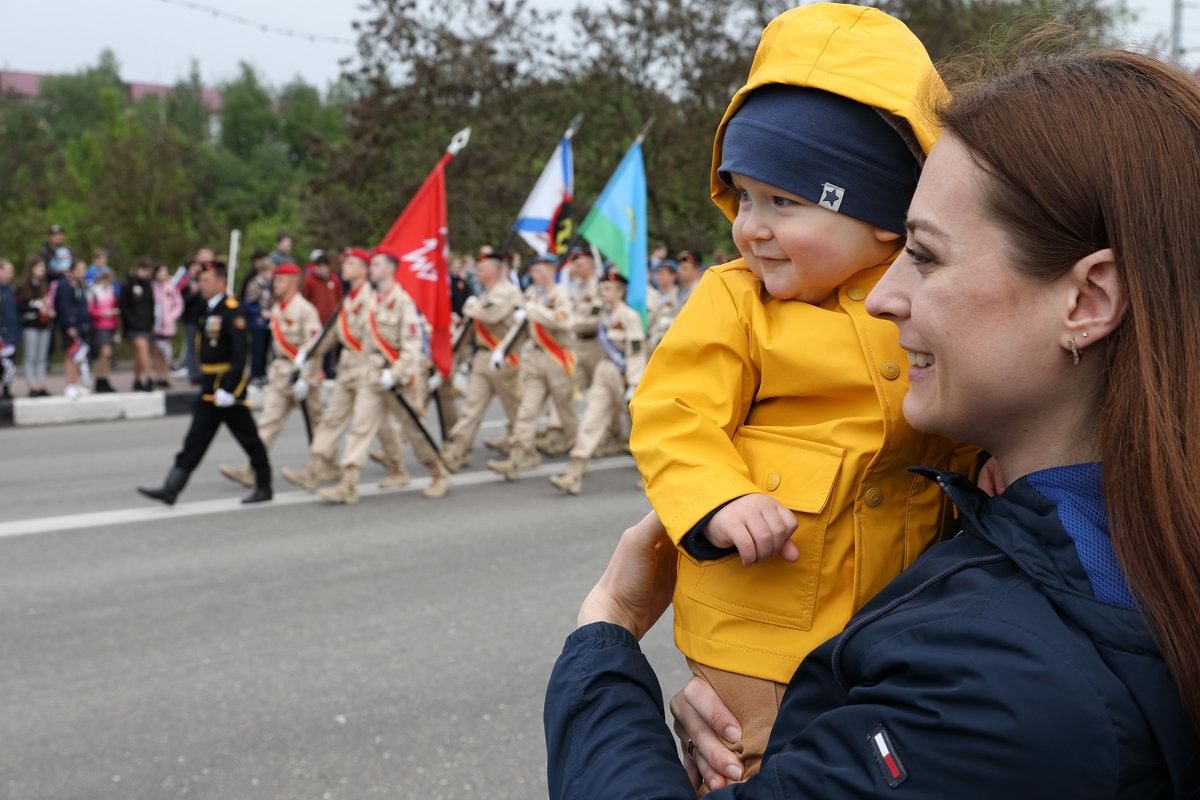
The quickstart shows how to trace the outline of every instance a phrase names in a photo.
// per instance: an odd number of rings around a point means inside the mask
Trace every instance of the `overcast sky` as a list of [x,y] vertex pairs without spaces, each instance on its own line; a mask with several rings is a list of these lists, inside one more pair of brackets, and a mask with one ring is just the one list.
[[[106,47],[116,52],[124,81],[172,84],[187,76],[193,58],[199,62],[203,82],[209,87],[236,76],[239,60],[251,62],[268,83],[278,88],[298,76],[322,90],[339,75],[339,59],[355,57],[353,20],[364,17],[357,0],[100,0],[0,0],[0,69],[44,73],[72,72],[97,63],[99,54]],[[1129,7],[1138,11],[1141,19],[1131,32],[1131,39],[1166,38],[1171,19],[1171,0],[1130,0]],[[1198,48],[1185,59],[1192,65],[1200,63],[1200,7],[1188,3],[1184,10],[1183,46]],[[216,8],[258,24],[240,23],[187,5]],[[556,7],[554,0],[536,0],[539,6]]]

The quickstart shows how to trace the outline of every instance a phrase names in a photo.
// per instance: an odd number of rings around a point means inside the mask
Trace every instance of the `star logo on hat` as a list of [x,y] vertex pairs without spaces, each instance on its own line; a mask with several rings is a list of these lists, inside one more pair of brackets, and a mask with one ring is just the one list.
[[822,194],[818,204],[823,207],[835,212],[839,211],[840,207],[845,195],[845,191],[842,187],[836,186],[830,183],[825,183],[822,190]]

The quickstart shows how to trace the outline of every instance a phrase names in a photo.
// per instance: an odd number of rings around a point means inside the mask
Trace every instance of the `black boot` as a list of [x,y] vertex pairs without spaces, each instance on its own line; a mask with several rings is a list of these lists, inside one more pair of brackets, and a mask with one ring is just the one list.
[[253,492],[242,499],[240,503],[249,504],[273,500],[271,469],[269,463],[265,462],[255,467],[255,488]]
[[265,485],[258,484],[252,493],[244,497],[241,501],[242,504],[250,504],[273,500],[273,492],[269,483]]
[[173,505],[187,481],[189,474],[180,468],[173,467],[168,474],[162,486],[156,489],[138,487],[138,491],[145,496],[161,501],[168,505]]

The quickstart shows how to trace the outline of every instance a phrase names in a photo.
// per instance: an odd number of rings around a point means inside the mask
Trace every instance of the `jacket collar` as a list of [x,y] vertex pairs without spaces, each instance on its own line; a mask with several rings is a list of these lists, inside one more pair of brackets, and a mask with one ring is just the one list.
[[1120,649],[1158,656],[1160,651],[1149,630],[1148,622],[1140,611],[1121,607],[1096,598],[1080,561],[1076,547],[1059,520],[1056,506],[1030,486],[1023,477],[1011,483],[1001,496],[990,497],[964,476],[931,468],[913,467],[912,471],[936,481],[960,511],[964,531],[982,538],[1009,556],[1028,577],[1037,583],[1063,613],[1083,628],[1096,640]]

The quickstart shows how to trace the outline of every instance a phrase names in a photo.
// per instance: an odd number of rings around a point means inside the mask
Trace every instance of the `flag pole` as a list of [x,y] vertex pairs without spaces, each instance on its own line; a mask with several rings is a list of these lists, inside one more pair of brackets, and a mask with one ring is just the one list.
[[229,254],[229,262],[227,266],[227,282],[226,293],[228,297],[234,297],[235,278],[238,254],[240,243],[240,229],[233,229],[231,232]]

